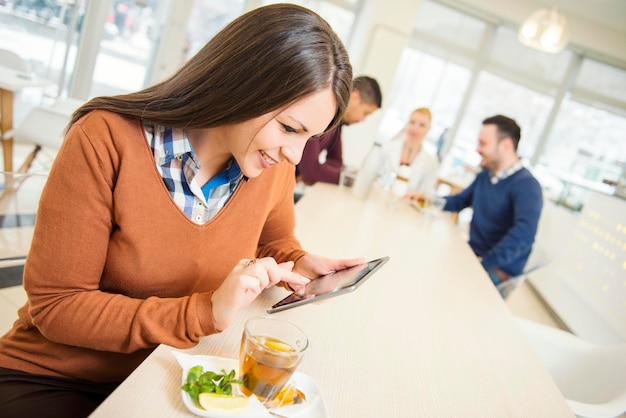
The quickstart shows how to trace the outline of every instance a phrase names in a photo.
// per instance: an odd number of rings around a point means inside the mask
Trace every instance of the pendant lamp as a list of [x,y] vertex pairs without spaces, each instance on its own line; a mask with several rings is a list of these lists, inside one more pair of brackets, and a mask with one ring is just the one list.
[[548,9],[540,9],[534,12],[521,26],[518,33],[518,39],[525,45],[543,51],[553,53],[558,53],[567,45],[569,34],[567,21],[563,15],[559,13],[555,7]]

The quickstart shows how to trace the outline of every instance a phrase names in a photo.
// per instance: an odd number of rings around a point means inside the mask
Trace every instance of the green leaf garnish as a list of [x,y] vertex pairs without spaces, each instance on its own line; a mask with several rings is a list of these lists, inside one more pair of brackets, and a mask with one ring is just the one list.
[[204,392],[221,394],[232,395],[232,384],[242,384],[241,380],[235,378],[236,373],[234,369],[227,373],[223,368],[221,374],[210,371],[204,372],[203,366],[193,366],[188,372],[186,380],[181,389],[189,393],[193,399],[197,399],[199,394]]

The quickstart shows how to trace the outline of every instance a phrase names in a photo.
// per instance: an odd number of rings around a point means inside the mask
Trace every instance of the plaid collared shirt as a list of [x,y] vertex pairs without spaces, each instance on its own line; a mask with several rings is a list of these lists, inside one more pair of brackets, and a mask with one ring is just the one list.
[[178,207],[193,221],[198,224],[204,224],[214,217],[225,204],[233,193],[243,176],[238,164],[233,160],[226,169],[217,175],[204,185],[197,184],[195,177],[201,166],[192,148],[185,130],[166,127],[144,120],[143,125],[149,145],[153,152],[157,168],[172,198]]
[[490,173],[490,182],[495,185],[500,181],[505,179],[518,171],[523,168],[523,164],[520,158],[517,162],[510,167],[496,174]]

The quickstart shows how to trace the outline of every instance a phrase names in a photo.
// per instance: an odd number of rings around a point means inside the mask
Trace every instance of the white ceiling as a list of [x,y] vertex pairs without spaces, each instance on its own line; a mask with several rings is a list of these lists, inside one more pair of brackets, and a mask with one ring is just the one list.
[[552,2],[540,1],[547,7],[556,6],[566,14],[570,13],[602,25],[607,25],[619,31],[626,31],[626,0],[556,0]]

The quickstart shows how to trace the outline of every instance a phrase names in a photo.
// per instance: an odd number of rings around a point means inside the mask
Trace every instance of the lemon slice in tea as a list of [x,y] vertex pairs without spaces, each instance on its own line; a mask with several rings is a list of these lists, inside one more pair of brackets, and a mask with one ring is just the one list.
[[266,339],[263,343],[265,346],[271,349],[282,352],[295,352],[294,348],[287,344],[281,341],[273,340]]
[[198,394],[198,400],[201,407],[206,410],[211,411],[217,411],[242,412],[247,410],[249,405],[249,399],[244,397],[219,394],[205,392]]

